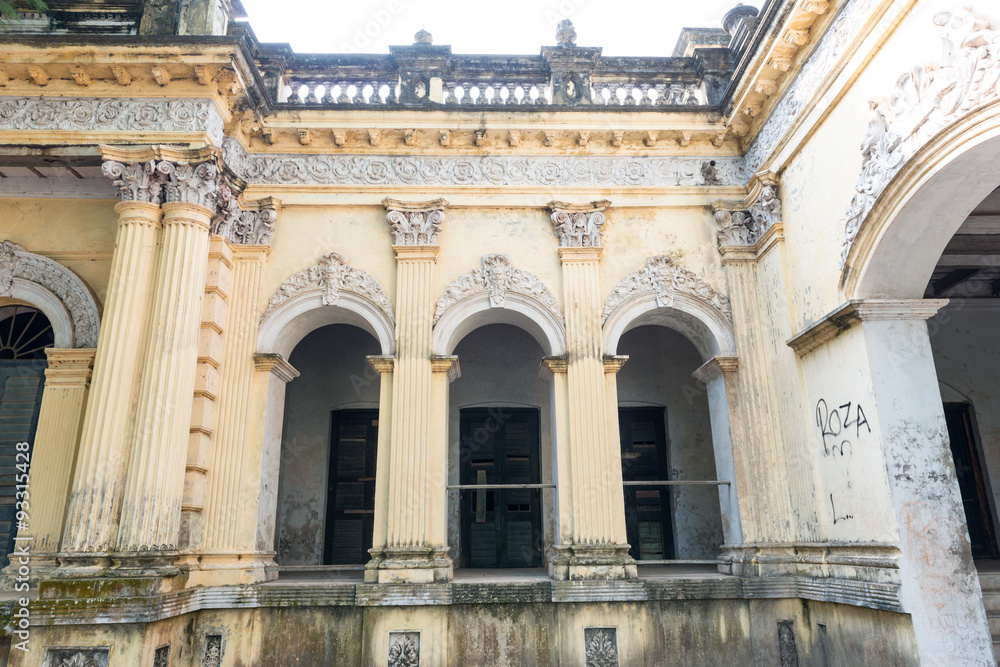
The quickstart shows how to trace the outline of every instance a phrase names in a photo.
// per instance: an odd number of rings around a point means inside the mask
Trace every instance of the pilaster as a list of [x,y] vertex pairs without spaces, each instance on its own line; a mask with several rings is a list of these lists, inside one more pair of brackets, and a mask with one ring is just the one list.
[[46,578],[55,567],[64,527],[73,471],[76,462],[81,428],[96,350],[91,348],[69,349],[50,348],[45,350],[48,362],[38,424],[32,456],[33,469],[45,473],[32,476],[31,488],[31,519],[29,532],[18,537],[31,537],[31,579]]
[[115,532],[123,469],[128,459],[133,415],[133,398],[147,338],[147,315],[152,299],[158,232],[162,216],[159,201],[162,186],[146,164],[109,162],[104,165],[105,173],[115,179],[124,200],[116,206],[118,225],[107,296],[94,362],[93,376],[81,433],[60,560],[60,573],[65,576],[100,574],[111,564],[108,558]]
[[[567,357],[566,379],[567,391],[567,430],[563,432],[569,441],[568,456],[558,459],[560,484],[569,476],[573,490],[570,531],[561,534],[553,574],[556,579],[618,579],[635,576],[634,562],[628,555],[628,546],[624,539],[624,505],[621,473],[619,437],[610,435],[604,359],[601,348],[601,313],[600,262],[603,250],[601,243],[606,210],[610,202],[602,201],[584,205],[573,205],[560,202],[550,202],[555,233],[560,243],[559,254],[563,270]],[[622,497],[620,505],[606,499]]]
[[394,358],[386,356],[370,356],[366,359],[380,375],[379,416],[379,426],[377,439],[375,492],[373,526],[373,544],[370,550],[371,559],[366,568],[365,575],[365,583],[378,583],[378,566],[383,560],[387,537],[387,524],[389,493],[390,445],[391,437]]
[[432,320],[435,306],[434,273],[438,248],[436,244],[448,203],[443,200],[415,203],[386,199],[384,203],[397,261],[397,304],[396,333],[397,349],[393,378],[393,402],[389,456],[389,475],[384,558],[378,565],[378,583],[401,582],[417,583],[449,580],[452,572],[445,529],[446,465],[439,469],[434,467],[446,463],[447,441],[434,439],[434,365],[431,352]]

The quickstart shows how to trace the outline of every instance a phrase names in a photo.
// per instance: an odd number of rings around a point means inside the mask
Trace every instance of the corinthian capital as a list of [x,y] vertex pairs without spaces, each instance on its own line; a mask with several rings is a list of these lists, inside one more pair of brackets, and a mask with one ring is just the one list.
[[154,161],[124,163],[113,160],[106,160],[101,167],[104,175],[111,179],[114,186],[118,187],[121,200],[147,202],[159,204],[161,200],[161,195],[163,183],[160,175],[156,171],[156,166]]
[[394,246],[411,246],[436,245],[441,226],[445,219],[445,210],[449,203],[443,199],[424,202],[408,202],[387,198],[382,202],[387,211],[386,218],[394,239]]
[[548,208],[552,211],[551,216],[555,234],[559,240],[561,247],[602,247],[602,232],[606,219],[605,211],[612,203],[606,199],[585,204],[573,204],[557,201],[553,201],[548,204]]

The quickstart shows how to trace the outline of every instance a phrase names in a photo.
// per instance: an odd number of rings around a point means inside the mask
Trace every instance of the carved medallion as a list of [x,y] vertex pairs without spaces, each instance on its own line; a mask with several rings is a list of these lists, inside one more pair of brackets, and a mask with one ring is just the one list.
[[490,307],[504,307],[508,292],[521,294],[534,299],[562,322],[562,315],[555,296],[538,277],[530,273],[513,267],[509,256],[500,254],[492,254],[482,257],[482,267],[463,274],[449,286],[438,300],[433,323],[437,323],[451,306],[476,294],[488,292]]
[[612,627],[596,628],[598,627],[584,628],[585,656],[585,667],[619,667],[620,661],[618,650],[617,628]]
[[678,266],[673,258],[665,255],[648,258],[645,268],[627,275],[614,289],[606,300],[603,315],[603,322],[607,321],[611,314],[624,303],[637,296],[648,293],[655,293],[657,307],[672,307],[675,294],[683,294],[699,299],[717,310],[728,322],[732,323],[732,312],[729,298],[716,290],[706,281],[692,272]]
[[420,633],[415,631],[406,632],[389,632],[389,642],[387,667],[420,667]]

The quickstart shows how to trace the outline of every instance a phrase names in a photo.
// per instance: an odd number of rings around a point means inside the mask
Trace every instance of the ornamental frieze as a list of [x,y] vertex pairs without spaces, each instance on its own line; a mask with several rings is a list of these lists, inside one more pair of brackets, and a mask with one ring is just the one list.
[[509,256],[501,254],[491,254],[483,257],[481,261],[481,268],[465,273],[449,285],[437,302],[433,323],[436,325],[450,307],[457,303],[477,294],[488,293],[490,307],[504,307],[508,293],[514,293],[526,296],[538,302],[561,322],[563,317],[555,296],[536,275],[514,267]]
[[[235,139],[227,138],[223,145],[226,163],[242,178],[253,184],[274,185],[320,184],[341,185],[372,185],[475,186],[482,187],[505,186],[616,186],[663,187],[744,185],[747,180],[742,159],[737,157],[614,157],[592,156],[566,157],[529,156],[432,156],[254,154],[248,154]],[[715,160],[707,178],[703,169],[705,163]]]
[[101,132],[105,131],[152,132],[205,132],[218,144],[223,140],[223,120],[213,102],[207,99],[180,99],[168,100],[115,98],[111,99],[2,97],[0,101],[0,130],[40,130]]

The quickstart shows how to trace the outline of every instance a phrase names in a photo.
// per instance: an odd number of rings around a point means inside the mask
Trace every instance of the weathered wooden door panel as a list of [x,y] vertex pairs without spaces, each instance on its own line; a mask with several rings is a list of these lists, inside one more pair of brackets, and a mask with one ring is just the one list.
[[324,564],[363,564],[368,563],[373,531],[378,419],[378,412],[374,410],[350,410],[332,412],[324,559]]
[[970,405],[962,403],[947,403],[944,407],[949,436],[972,547],[973,558],[994,559],[1000,557],[998,550],[993,518],[990,508],[987,484],[974,439]]
[[[620,408],[619,413],[623,481],[668,480],[669,470],[667,456],[664,408]],[[661,486],[626,486],[624,491],[627,539],[630,545],[630,555],[637,560],[657,560],[674,558],[674,551],[669,488]]]

